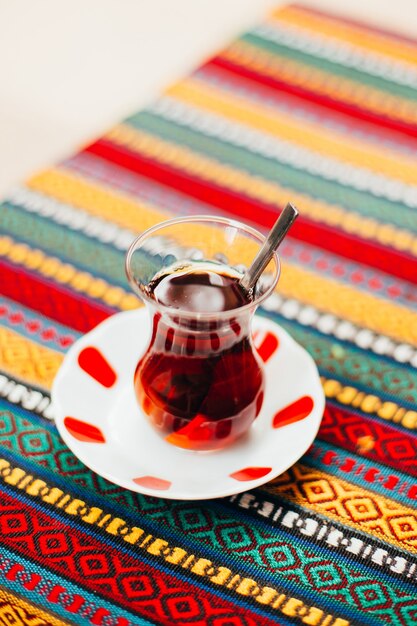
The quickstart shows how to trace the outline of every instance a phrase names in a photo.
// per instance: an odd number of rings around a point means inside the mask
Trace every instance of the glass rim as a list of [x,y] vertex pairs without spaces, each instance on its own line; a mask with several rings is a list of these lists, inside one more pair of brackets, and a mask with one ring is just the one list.
[[133,240],[127,251],[125,259],[125,271],[132,290],[139,299],[155,307],[163,312],[182,318],[207,321],[223,319],[227,319],[241,313],[250,311],[257,307],[272,294],[278,282],[281,271],[281,266],[279,254],[275,250],[271,258],[274,262],[275,269],[273,280],[264,293],[247,304],[220,312],[207,312],[203,311],[193,312],[163,304],[152,298],[139,289],[131,270],[131,261],[134,253],[147,238],[152,234],[167,227],[183,223],[190,223],[194,222],[217,224],[223,226],[231,226],[254,237],[262,247],[266,237],[261,232],[254,228],[237,220],[219,216],[214,216],[202,214],[191,216],[172,218],[159,223],[145,230]]

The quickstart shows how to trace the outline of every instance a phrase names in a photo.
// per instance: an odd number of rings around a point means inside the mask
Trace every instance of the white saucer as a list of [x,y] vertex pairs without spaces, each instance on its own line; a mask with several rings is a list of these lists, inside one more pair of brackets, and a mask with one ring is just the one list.
[[[66,444],[85,465],[110,481],[130,490],[159,497],[191,500],[224,497],[256,487],[276,477],[297,461],[311,445],[317,433],[324,410],[325,400],[316,366],[311,356],[279,326],[270,320],[255,316],[253,323],[255,342],[265,358],[266,392],[261,412],[246,436],[229,448],[213,452],[199,452],[182,449],[169,444],[153,430],[139,409],[134,393],[133,378],[135,367],[148,342],[149,320],[145,308],[113,315],[75,343],[67,354],[53,384],[52,395],[57,427]],[[286,425],[280,425],[288,414],[301,418]],[[279,412],[296,402],[297,411],[291,408],[284,414]],[[103,382],[99,382],[86,370],[92,370]],[[97,369],[101,355],[106,361]]]

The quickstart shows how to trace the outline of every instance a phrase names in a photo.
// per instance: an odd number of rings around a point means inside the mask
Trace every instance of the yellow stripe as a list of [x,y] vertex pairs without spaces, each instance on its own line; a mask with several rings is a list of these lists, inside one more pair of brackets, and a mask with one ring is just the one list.
[[43,388],[50,389],[56,373],[62,362],[63,358],[62,354],[51,349],[43,346],[7,328],[0,326],[0,369],[29,383],[35,384]]
[[384,57],[388,57],[388,64],[392,58],[411,64],[417,64],[417,46],[407,42],[398,40],[388,35],[379,34],[360,27],[338,21],[336,17],[322,15],[318,16],[299,7],[287,6],[277,10],[272,16],[276,20],[310,30],[315,34],[319,34],[343,41],[368,51],[380,54]]
[[260,489],[266,493],[281,494],[290,501],[298,503],[305,509],[313,510],[354,528],[380,537],[385,541],[417,554],[417,514],[415,508],[411,508],[340,479],[333,475],[297,463],[292,468],[270,483]]
[[384,420],[399,424],[408,429],[413,430],[417,430],[417,411],[407,409],[396,403],[391,401],[386,401],[375,395],[366,393],[351,385],[344,385],[338,380],[321,377],[321,380],[326,398],[333,399],[342,404],[359,410],[367,414],[376,416]]
[[[91,214],[115,223],[124,228],[140,232],[173,216],[156,210],[133,200],[114,191],[89,181],[60,168],[56,170],[52,169],[41,172],[28,181],[27,186],[43,194],[47,194],[63,202],[74,205]],[[214,233],[205,226],[193,225],[192,228],[184,227],[181,234],[181,243],[204,250]],[[241,237],[241,241],[235,239],[233,248],[236,254],[236,259],[229,258],[230,262],[243,263],[250,263],[258,251],[259,246]],[[225,236],[219,231],[217,238],[219,249],[224,249],[229,245]]]
[[93,527],[97,527],[112,536],[116,537],[134,547],[141,553],[146,553],[173,567],[173,571],[186,570],[197,578],[203,579],[208,583],[215,584],[240,596],[251,598],[263,606],[267,606],[287,616],[296,617],[303,623],[313,626],[328,624],[335,626],[349,626],[349,622],[340,618],[335,618],[316,607],[308,605],[294,597],[287,595],[272,587],[267,587],[253,579],[242,576],[225,567],[191,553],[163,539],[149,534],[140,527],[130,525],[122,518],[117,517],[66,492],[32,475],[28,475],[23,469],[12,465],[4,459],[0,459],[0,477],[6,483],[30,495],[34,500],[47,503],[73,519],[77,519]]
[[102,217],[131,230],[140,232],[169,218],[168,214],[141,200],[134,200],[129,196],[115,191],[110,187],[103,185],[99,186],[61,167],[59,170],[49,169],[32,176],[26,183],[28,187],[36,191],[44,191],[58,200],[69,203],[84,210],[93,215]]
[[292,60],[269,53],[245,42],[237,41],[225,50],[221,56],[226,59],[254,70],[259,73],[274,78],[278,76],[287,83],[312,90],[336,100],[351,104],[378,114],[412,124],[417,124],[416,102],[392,95],[385,91],[310,67]]
[[[121,226],[140,232],[170,217],[167,213],[159,212],[109,189],[90,182],[61,168],[42,171],[27,181],[27,187],[51,196],[63,202],[72,204],[96,216],[100,216]],[[183,164],[195,175],[217,183],[223,182],[224,186],[281,207],[288,201],[288,190],[274,183],[270,183],[192,152],[188,149],[177,146],[126,126],[119,126],[110,131],[108,137],[115,142],[126,146],[135,151],[143,152],[175,167]],[[371,218],[364,218],[335,205],[320,201],[298,192],[291,191],[291,200],[301,208],[304,215],[312,219],[368,239],[373,239],[380,243],[408,253],[417,257],[417,238],[413,237],[409,232],[387,224],[382,224]],[[169,156],[173,152],[178,161]]]
[[348,319],[355,324],[371,329],[377,333],[386,334],[399,341],[409,343],[417,347],[417,313],[403,306],[395,304],[358,290],[353,287],[319,275],[294,265],[284,264],[279,286],[279,290],[288,298],[293,297],[302,302],[310,304],[320,310],[324,310],[344,319]]
[[65,622],[49,613],[16,596],[9,591],[0,588],[0,624],[7,626],[68,626],[69,622]]
[[388,224],[381,223],[372,218],[366,218],[333,204],[312,198],[307,195],[265,180],[247,172],[222,163],[184,147],[156,137],[147,132],[138,130],[126,125],[119,125],[106,134],[109,140],[176,168],[188,172],[197,177],[270,204],[274,204],[281,207],[287,203],[290,194],[291,199],[302,211],[303,215],[311,219],[359,236],[365,239],[374,240],[382,244],[417,256],[417,239],[407,231]]
[[138,299],[131,293],[124,290],[120,287],[113,286],[101,278],[97,278],[87,272],[78,271],[73,265],[63,262],[57,258],[46,255],[42,250],[34,249],[23,243],[16,242],[9,236],[0,236],[0,257],[4,257],[16,264],[21,265],[31,271],[35,271],[45,277],[61,284],[67,285],[72,289],[91,298],[99,300],[107,305],[117,307],[122,310],[129,310],[140,306]]
[[390,153],[390,150],[384,147],[384,151],[365,141],[351,138],[348,134],[341,134],[334,130],[329,130],[310,121],[297,119],[287,114],[247,100],[237,95],[232,95],[212,85],[208,86],[196,79],[187,79],[171,87],[167,94],[199,108],[222,116],[250,127],[296,144],[327,157],[331,157],[358,167],[362,167],[384,175],[389,178],[393,178],[415,185],[417,180],[417,167],[415,159],[402,155]]

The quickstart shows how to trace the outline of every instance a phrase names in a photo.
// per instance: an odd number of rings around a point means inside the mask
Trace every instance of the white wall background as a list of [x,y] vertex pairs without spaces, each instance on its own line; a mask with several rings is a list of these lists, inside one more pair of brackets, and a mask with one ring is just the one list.
[[[284,3],[279,0],[0,0],[0,193],[35,170],[67,155],[102,132],[119,119],[150,100],[166,85],[184,75],[242,31],[261,19],[272,8]],[[337,12],[387,28],[392,28],[417,38],[417,0],[350,0],[344,3],[333,0],[304,0],[304,4]]]

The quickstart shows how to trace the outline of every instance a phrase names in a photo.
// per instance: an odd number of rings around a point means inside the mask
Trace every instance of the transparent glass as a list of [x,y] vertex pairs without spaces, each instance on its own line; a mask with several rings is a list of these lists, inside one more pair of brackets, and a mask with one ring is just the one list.
[[214,273],[238,279],[253,260],[265,239],[261,233],[237,221],[206,216],[195,216],[167,221],[147,230],[134,241],[127,253],[126,270],[129,281],[134,291],[146,305],[151,317],[152,330],[149,344],[136,369],[134,377],[135,392],[139,404],[150,423],[167,442],[180,447],[195,450],[213,450],[227,446],[246,433],[261,410],[264,392],[264,375],[263,364],[253,345],[251,327],[253,315],[258,305],[270,295],[277,283],[280,271],[279,259],[276,253],[255,288],[242,305],[226,310],[213,310],[213,302],[201,297],[201,308],[198,287],[193,291],[198,306],[192,311],[158,302],[153,292],[154,278],[185,270],[190,272],[208,269]]

